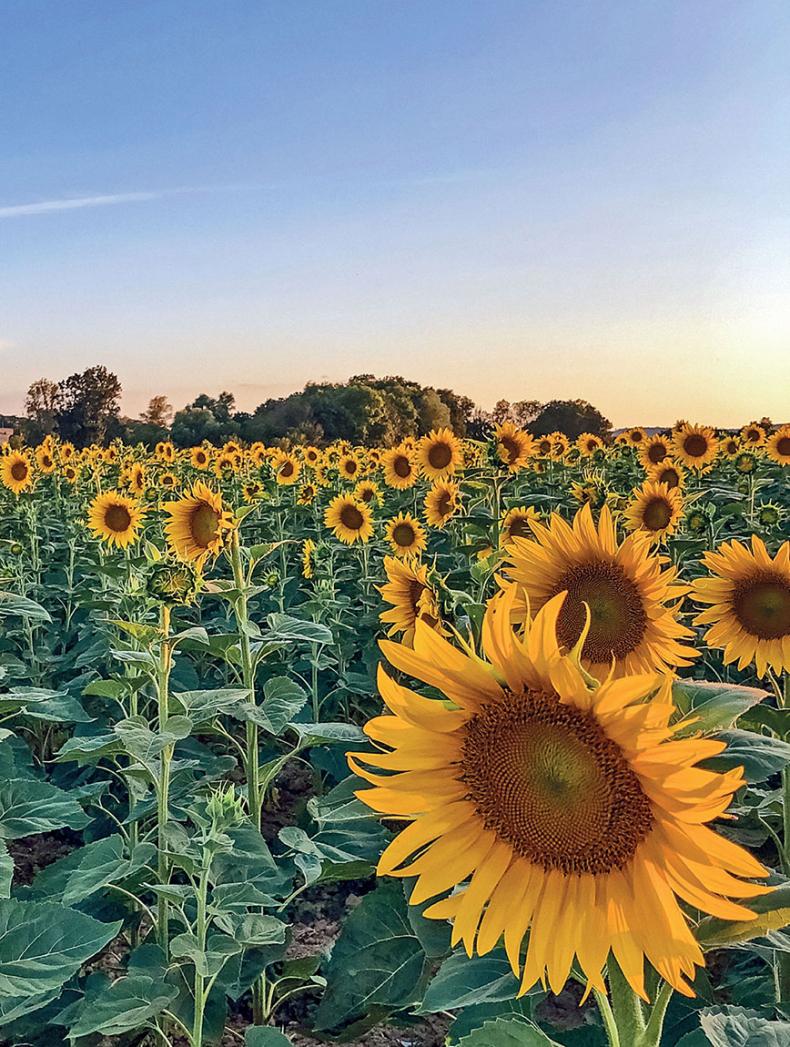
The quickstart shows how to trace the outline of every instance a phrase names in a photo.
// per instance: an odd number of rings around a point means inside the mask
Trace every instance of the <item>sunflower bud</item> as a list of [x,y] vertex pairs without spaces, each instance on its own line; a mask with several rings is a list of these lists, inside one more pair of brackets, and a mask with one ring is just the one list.
[[168,604],[190,604],[194,602],[199,588],[196,572],[189,564],[177,564],[167,561],[154,564],[148,577],[147,589],[150,595],[156,599]]

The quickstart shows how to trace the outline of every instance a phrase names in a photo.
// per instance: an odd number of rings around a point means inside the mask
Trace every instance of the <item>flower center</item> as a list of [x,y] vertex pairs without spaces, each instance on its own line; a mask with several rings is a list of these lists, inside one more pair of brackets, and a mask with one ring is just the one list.
[[657,497],[652,499],[645,505],[642,516],[643,525],[648,529],[654,531],[660,531],[667,527],[672,518],[672,508],[664,498]]
[[406,456],[399,456],[395,458],[393,465],[393,469],[396,475],[401,478],[408,478],[411,474],[411,464],[409,460]]
[[294,466],[292,462],[286,460],[281,467],[280,471],[280,475],[284,477],[289,477],[293,474],[294,470]]
[[19,482],[25,479],[28,473],[28,469],[25,463],[17,460],[11,467],[11,474],[14,480]]
[[106,511],[104,519],[108,529],[117,533],[123,533],[128,529],[131,523],[131,516],[128,510],[125,506],[119,504],[110,506]]
[[340,515],[341,522],[347,529],[355,531],[360,529],[363,525],[364,521],[363,515],[357,507],[353,505],[345,505],[342,509]]
[[647,618],[639,591],[618,564],[601,561],[594,561],[573,567],[565,573],[556,585],[552,595],[567,590],[568,595],[558,617],[557,634],[559,642],[567,648],[572,648],[580,637],[586,620],[585,602],[589,607],[591,618],[590,629],[582,651],[583,656],[594,664],[609,663],[613,657],[621,659],[636,649],[642,640],[647,624]]
[[432,444],[428,452],[428,459],[431,466],[435,469],[444,469],[450,464],[452,457],[452,451],[449,445],[443,442]]
[[736,617],[743,628],[750,634],[766,640],[790,636],[790,584],[780,575],[766,572],[746,580],[737,587],[733,595],[733,606]]
[[531,537],[532,533],[529,524],[527,516],[516,516],[507,524],[507,530],[510,537]]
[[626,865],[653,826],[651,805],[619,747],[606,736],[594,718],[558,701],[556,695],[527,692],[519,695],[507,694],[502,702],[492,703],[468,723],[462,754],[463,779],[469,788],[469,796],[486,825],[521,856],[547,870],[559,869],[568,874],[603,874]]
[[190,529],[193,540],[200,547],[204,549],[208,548],[218,535],[220,514],[208,504],[202,502],[193,509],[190,518]]
[[516,441],[509,437],[501,437],[499,443],[505,454],[507,464],[511,464],[518,459],[522,450]]
[[691,457],[703,457],[706,453],[708,449],[708,442],[702,435],[696,434],[692,434],[685,439],[683,447],[686,453]]
[[790,456],[790,437],[781,437],[777,442],[777,449],[780,454],[784,456]]
[[660,463],[666,457],[668,452],[666,446],[662,443],[657,443],[650,446],[647,453],[647,457],[651,463],[656,464]]
[[395,544],[401,547],[409,547],[415,542],[415,534],[411,525],[407,523],[400,523],[393,528],[392,537]]

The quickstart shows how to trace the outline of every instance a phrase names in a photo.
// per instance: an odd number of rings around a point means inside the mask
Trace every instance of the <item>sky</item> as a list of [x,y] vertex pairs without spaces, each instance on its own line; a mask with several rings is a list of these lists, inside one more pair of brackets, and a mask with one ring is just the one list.
[[100,362],[118,373],[124,388],[123,411],[134,416],[159,392],[179,408],[201,392],[233,391],[244,410],[315,380],[343,380],[358,373],[395,374],[469,395],[486,408],[498,400],[585,398],[617,424],[668,425],[680,417],[734,427],[759,416],[790,419],[790,7],[785,0],[325,0],[0,0],[0,412],[21,412],[28,384],[42,375],[56,380]]

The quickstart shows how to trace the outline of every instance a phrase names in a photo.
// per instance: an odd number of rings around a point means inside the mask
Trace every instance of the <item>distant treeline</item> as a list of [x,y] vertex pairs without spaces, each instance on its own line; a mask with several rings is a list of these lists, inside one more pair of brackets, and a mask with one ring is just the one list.
[[26,417],[13,423],[27,443],[37,443],[50,432],[79,446],[116,439],[153,446],[158,441],[170,438],[177,447],[190,447],[206,441],[218,446],[235,437],[248,442],[325,444],[342,438],[359,445],[394,446],[408,436],[417,436],[448,425],[459,437],[484,438],[495,424],[510,419],[538,436],[559,430],[572,439],[587,431],[608,438],[612,424],[595,407],[583,400],[541,402],[533,400],[499,401],[492,412],[483,411],[471,399],[447,389],[437,389],[395,376],[357,375],[342,383],[308,383],[302,390],[285,397],[265,400],[252,413],[236,410],[234,394],[224,391],[215,398],[204,393],[175,413],[166,396],[155,396],[137,420],[120,414],[121,382],[101,364],[57,382],[42,378],[31,384],[26,399]]

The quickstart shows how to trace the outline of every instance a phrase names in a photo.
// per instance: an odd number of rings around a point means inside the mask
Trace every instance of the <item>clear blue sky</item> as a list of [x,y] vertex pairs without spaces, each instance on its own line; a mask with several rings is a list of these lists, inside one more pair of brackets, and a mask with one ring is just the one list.
[[118,372],[126,391],[124,409],[135,414],[154,393],[165,392],[177,408],[198,392],[231,389],[245,408],[319,378],[342,379],[359,372],[393,373],[458,389],[488,407],[498,398],[586,397],[619,424],[672,422],[679,415],[726,424],[790,415],[790,11],[787,0],[697,0],[534,2],[527,0],[233,0],[0,0],[0,411],[20,409],[28,382],[43,375],[56,379],[100,361]]

